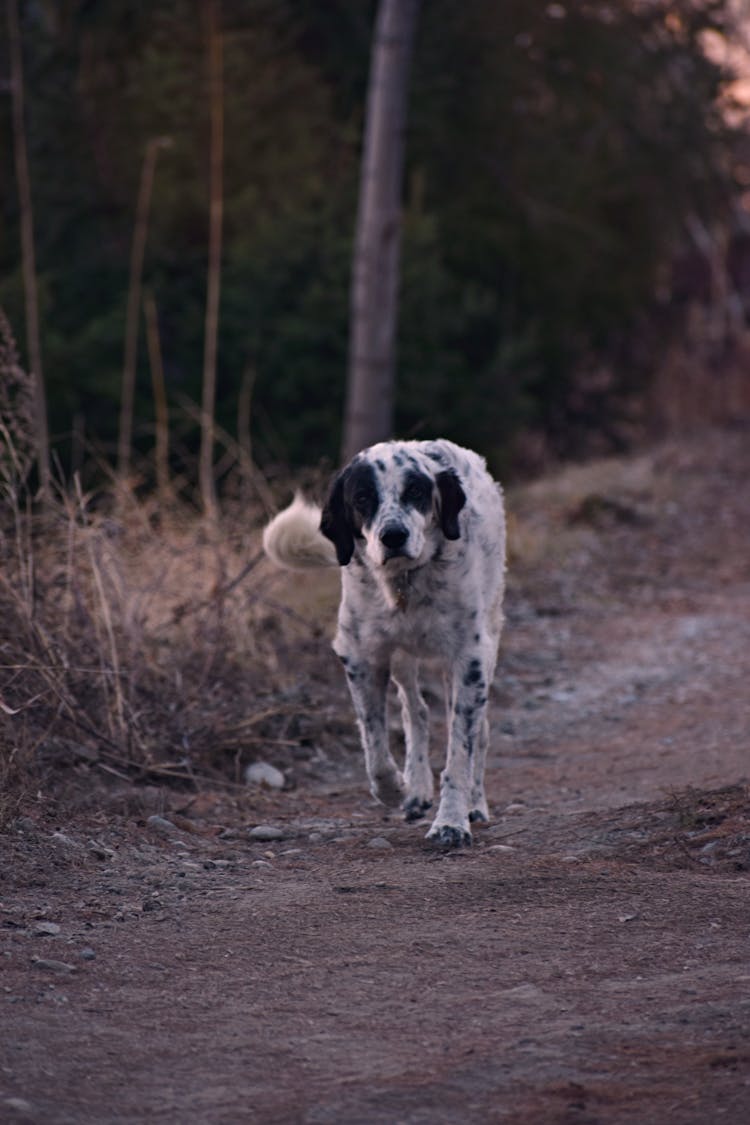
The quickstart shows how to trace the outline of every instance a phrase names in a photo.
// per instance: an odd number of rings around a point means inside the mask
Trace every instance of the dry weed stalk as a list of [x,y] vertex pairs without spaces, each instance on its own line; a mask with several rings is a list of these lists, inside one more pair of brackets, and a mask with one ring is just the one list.
[[[114,716],[110,707],[106,712],[110,735],[115,741],[127,746],[128,734],[121,680],[120,659],[113,621],[112,609],[107,595],[101,563],[95,548],[95,538],[85,534],[84,539],[91,574],[95,586],[101,618],[96,613],[92,614],[97,634],[102,682],[105,690],[114,699]],[[81,488],[80,477],[75,476],[75,493],[82,526],[87,529],[86,502]]]

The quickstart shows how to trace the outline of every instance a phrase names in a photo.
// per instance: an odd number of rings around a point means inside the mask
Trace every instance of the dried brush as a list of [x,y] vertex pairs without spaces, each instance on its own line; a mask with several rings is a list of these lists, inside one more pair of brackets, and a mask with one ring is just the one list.
[[0,307],[0,476],[7,499],[14,499],[26,481],[36,456],[34,414],[35,388],[33,375],[26,372],[20,363],[17,345],[8,318]]

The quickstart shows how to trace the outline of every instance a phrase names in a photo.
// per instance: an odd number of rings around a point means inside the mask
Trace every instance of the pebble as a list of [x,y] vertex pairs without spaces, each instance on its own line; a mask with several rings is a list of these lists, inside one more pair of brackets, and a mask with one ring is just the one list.
[[245,771],[245,782],[250,785],[255,785],[277,790],[283,789],[285,784],[284,774],[270,763],[260,761],[250,764]]
[[51,841],[57,844],[72,850],[78,850],[81,845],[75,840],[61,832],[57,831],[51,834]]
[[20,1097],[10,1097],[5,1099],[3,1103],[8,1110],[18,1113],[27,1115],[32,1113],[32,1104],[25,1099]]
[[150,815],[147,820],[147,826],[153,830],[163,835],[173,835],[179,831],[175,824],[162,816],[156,815]]
[[97,840],[90,839],[87,844],[88,851],[97,858],[104,860],[110,860],[114,858],[116,853],[114,849]]
[[368,843],[367,846],[372,849],[380,849],[385,850],[393,848],[393,844],[383,836],[373,837]]
[[514,852],[516,850],[513,846],[502,844],[491,845],[488,849],[490,851],[508,853]]
[[89,947],[85,947],[79,951],[78,955],[81,960],[91,961],[95,959],[96,955],[95,951]]
[[252,862],[251,866],[256,868],[260,868],[272,870],[273,868],[273,864],[266,860],[256,860]]
[[60,934],[61,930],[61,926],[53,922],[41,921],[34,924],[32,933],[36,936],[54,936]]
[[517,802],[507,805],[503,811],[505,814],[512,813],[510,814],[525,812],[527,811],[527,805]]
[[61,973],[73,973],[76,971],[74,966],[58,960],[38,958],[34,957],[32,961],[36,968],[52,972]]
[[257,841],[271,841],[282,840],[285,835],[284,831],[280,828],[274,826],[261,824],[251,829],[248,834],[250,839]]

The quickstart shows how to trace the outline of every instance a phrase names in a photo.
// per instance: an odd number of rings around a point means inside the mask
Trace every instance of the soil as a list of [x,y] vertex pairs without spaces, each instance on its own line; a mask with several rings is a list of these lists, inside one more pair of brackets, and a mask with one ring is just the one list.
[[[0,1119],[11,1122],[378,1123],[507,1122],[552,1125],[748,1122],[750,1101],[750,437],[741,431],[661,446],[639,456],[561,472],[509,495],[513,539],[507,627],[494,694],[488,794],[494,818],[468,850],[444,853],[427,846],[424,825],[406,825],[368,798],[343,681],[323,640],[316,651],[322,723],[315,748],[270,746],[258,755],[284,768],[288,789],[107,787],[89,771],[85,795],[72,779],[65,800],[30,800],[1,838]],[[262,824],[279,830],[276,840],[251,839],[248,830]],[[286,593],[299,610],[302,594],[290,585]]]

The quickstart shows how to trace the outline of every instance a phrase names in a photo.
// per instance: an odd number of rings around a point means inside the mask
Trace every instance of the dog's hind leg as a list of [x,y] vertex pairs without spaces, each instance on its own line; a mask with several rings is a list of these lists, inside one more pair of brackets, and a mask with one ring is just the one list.
[[489,742],[489,721],[485,715],[479,734],[476,751],[473,758],[472,784],[470,802],[469,819],[471,823],[481,822],[486,824],[489,820],[489,811],[484,788],[484,778],[486,758]]
[[416,660],[404,657],[392,669],[392,676],[397,689],[401,707],[406,750],[404,772],[406,791],[403,805],[406,821],[419,820],[432,805],[433,781],[429,758],[429,711],[419,686],[419,666]]

